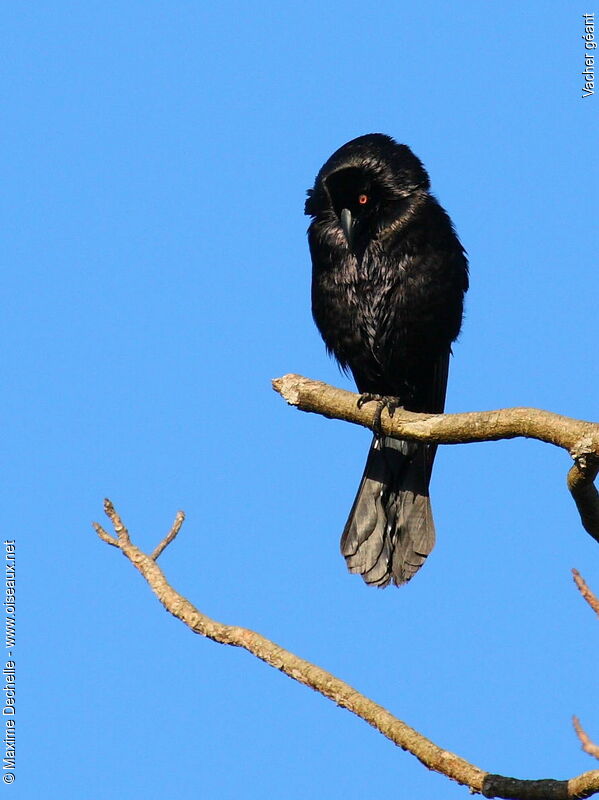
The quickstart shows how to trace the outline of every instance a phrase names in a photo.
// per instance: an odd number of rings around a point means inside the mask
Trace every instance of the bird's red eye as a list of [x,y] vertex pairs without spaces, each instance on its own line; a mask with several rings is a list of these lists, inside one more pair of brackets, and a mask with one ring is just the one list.
[[368,202],[368,195],[364,194],[360,194],[358,198],[358,200],[359,204],[364,205]]

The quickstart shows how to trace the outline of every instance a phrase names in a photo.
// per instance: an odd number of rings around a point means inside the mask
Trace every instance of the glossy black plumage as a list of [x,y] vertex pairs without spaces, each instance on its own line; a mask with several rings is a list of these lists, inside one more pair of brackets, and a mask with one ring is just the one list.
[[[327,347],[344,369],[352,372],[359,391],[395,397],[409,410],[441,413],[444,407],[450,349],[461,328],[464,294],[468,287],[468,262],[448,216],[429,191],[429,178],[421,162],[407,147],[382,134],[369,134],[347,143],[331,156],[316,177],[314,188],[309,190],[304,213],[313,216],[308,232],[312,264],[312,308],[314,319]],[[417,571],[434,545],[435,534],[428,492],[435,447],[375,435],[363,477],[342,536],[341,547],[350,571],[361,574],[367,583],[380,586],[405,583]]]

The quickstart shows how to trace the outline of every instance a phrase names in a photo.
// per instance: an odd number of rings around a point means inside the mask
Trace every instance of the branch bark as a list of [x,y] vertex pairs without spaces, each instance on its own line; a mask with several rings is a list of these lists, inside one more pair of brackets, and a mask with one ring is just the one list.
[[[599,496],[594,481],[599,471],[599,424],[575,419],[535,408],[517,407],[490,411],[435,415],[398,410],[391,417],[385,408],[380,418],[380,431],[386,435],[398,438],[440,444],[461,444],[522,437],[534,439],[566,449],[575,462],[568,474],[567,483],[580,515],[583,527],[599,543]],[[377,422],[377,403],[368,403],[359,408],[357,402],[359,395],[294,374],[288,374],[272,381],[273,387],[289,404],[302,410],[353,423],[374,430]]]
[[179,532],[184,518],[182,512],[178,513],[170,531],[149,556],[133,544],[127,529],[110,501],[105,500],[104,509],[112,524],[115,534],[110,534],[98,523],[93,524],[98,535],[104,542],[119,549],[141,573],[165,609],[183,622],[194,632],[220,643],[240,647],[297,681],[313,689],[361,718],[398,746],[414,755],[428,768],[442,774],[484,796],[521,800],[566,800],[570,798],[585,798],[599,792],[599,770],[590,771],[565,781],[550,780],[520,780],[486,772],[457,755],[440,747],[380,706],[334,675],[286,650],[258,633],[242,627],[219,623],[201,612],[171,586],[155,560]]

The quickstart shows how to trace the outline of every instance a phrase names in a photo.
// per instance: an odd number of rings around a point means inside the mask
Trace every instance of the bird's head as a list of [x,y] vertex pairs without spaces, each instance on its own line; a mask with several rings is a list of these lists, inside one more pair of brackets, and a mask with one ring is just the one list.
[[368,134],[346,143],[330,157],[317,175],[314,187],[308,191],[305,212],[317,221],[336,225],[343,234],[348,248],[354,253],[363,252],[372,239],[385,237],[386,233],[397,229],[426,195],[430,185],[428,175],[423,165],[407,146],[395,142],[392,138],[382,134]]

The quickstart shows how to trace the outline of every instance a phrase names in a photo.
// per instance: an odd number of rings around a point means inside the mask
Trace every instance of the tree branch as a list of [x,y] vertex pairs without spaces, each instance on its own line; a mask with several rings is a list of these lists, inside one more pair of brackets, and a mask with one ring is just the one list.
[[[438,415],[397,410],[391,418],[386,408],[382,413],[380,421],[381,432],[391,437],[441,444],[461,444],[522,437],[531,438],[560,447],[568,451],[575,463],[568,473],[568,487],[575,501],[584,529],[599,543],[599,494],[593,482],[599,471],[599,424],[578,420],[535,408],[517,407],[490,411]],[[357,402],[359,395],[294,374],[288,374],[272,381],[273,387],[287,402],[303,411],[315,413],[360,425],[373,430],[376,423],[376,403],[368,403],[359,408]]]
[[104,542],[119,549],[143,575],[152,590],[164,607],[194,632],[220,643],[240,647],[297,681],[313,689],[361,718],[398,746],[411,753],[427,767],[469,787],[471,791],[489,797],[510,798],[514,800],[560,800],[588,797],[599,791],[599,770],[587,772],[567,781],[543,780],[535,781],[515,779],[487,773],[455,754],[443,749],[394,716],[387,710],[374,702],[334,675],[284,649],[260,634],[245,628],[219,623],[202,613],[172,587],[156,562],[154,554],[165,549],[183,523],[183,515],[180,511],[169,534],[151,555],[147,555],[132,543],[127,529],[109,500],[105,500],[104,509],[112,524],[116,535],[109,534],[99,523],[93,523],[93,527]]
[[582,596],[599,617],[599,599],[590,589],[580,574],[577,569],[572,569],[573,579]]
[[185,519],[185,515],[183,511],[178,511],[176,515],[175,519],[171,528],[163,540],[155,548],[150,557],[155,561],[176,537],[180,530]]
[[581,726],[579,719],[575,716],[573,716],[573,725],[581,744],[583,750],[595,758],[599,759],[599,746],[592,741]]

